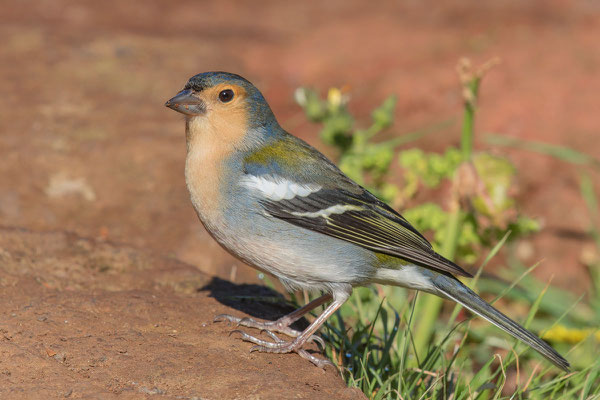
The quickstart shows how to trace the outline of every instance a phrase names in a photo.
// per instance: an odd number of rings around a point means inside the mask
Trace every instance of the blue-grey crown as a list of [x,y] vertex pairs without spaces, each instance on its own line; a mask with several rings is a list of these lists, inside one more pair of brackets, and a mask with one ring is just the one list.
[[261,93],[251,82],[239,75],[231,73],[218,71],[206,72],[198,74],[189,79],[184,89],[191,89],[199,92],[205,89],[224,83],[231,83],[243,87],[246,91],[248,95],[248,109],[250,118],[249,123],[252,127],[270,127],[274,124],[278,126],[277,122],[268,104]]

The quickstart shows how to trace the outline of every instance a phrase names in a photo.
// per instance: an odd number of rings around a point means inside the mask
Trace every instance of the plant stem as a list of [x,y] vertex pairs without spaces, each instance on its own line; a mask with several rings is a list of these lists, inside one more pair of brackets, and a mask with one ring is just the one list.
[[[441,298],[434,296],[423,296],[417,299],[417,309],[419,312],[419,324],[416,330],[415,339],[415,347],[418,355],[424,355],[429,344],[435,328],[435,323],[441,312],[443,301]],[[475,110],[481,77],[475,76],[464,85],[467,92],[465,95],[465,106],[461,138],[461,148],[464,161],[470,161],[472,156],[474,133],[474,126]],[[450,260],[455,258],[458,240],[462,227],[463,214],[462,214],[458,201],[453,206],[450,213],[443,247],[440,252],[443,256]]]
[[[443,300],[436,296],[430,295],[428,296],[420,296],[417,300],[418,319],[419,323],[414,336],[416,352],[423,359],[426,352],[435,328],[435,323],[441,312]],[[458,235],[462,228],[462,213],[457,204],[450,216],[448,223],[443,247],[440,252],[442,255],[450,260],[454,259],[456,252],[458,240]]]
[[461,138],[461,148],[463,155],[463,160],[467,161],[471,159],[473,146],[474,134],[474,124],[475,110],[478,93],[480,78],[474,78],[465,86],[469,94],[465,100],[465,105]]

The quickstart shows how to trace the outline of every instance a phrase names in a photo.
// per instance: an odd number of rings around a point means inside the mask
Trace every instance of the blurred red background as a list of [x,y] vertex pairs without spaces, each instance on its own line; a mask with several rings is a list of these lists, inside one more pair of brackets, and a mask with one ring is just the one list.
[[[464,55],[479,63],[498,55],[503,62],[484,78],[476,129],[479,133],[490,132],[573,147],[596,157],[600,156],[600,121],[598,95],[600,91],[600,5],[594,1],[398,2],[327,1],[285,2],[244,2],[142,1],[3,1],[0,29],[0,77],[0,224],[40,230],[64,230],[168,254],[223,277],[246,281],[256,275],[219,249],[199,223],[190,204],[183,177],[185,151],[183,119],[163,106],[193,74],[219,69],[244,75],[261,89],[284,127],[329,154],[317,138],[318,127],[309,123],[291,96],[297,86],[310,86],[324,90],[332,86],[349,85],[353,111],[367,120],[371,109],[392,93],[398,96],[395,133],[408,132],[460,116],[462,105],[455,65]],[[544,221],[544,230],[526,243],[522,256],[527,265],[544,258],[536,274],[545,279],[555,273],[558,286],[585,289],[588,277],[579,260],[583,251],[592,244],[585,234],[590,218],[579,193],[577,169],[552,158],[522,151],[499,148],[519,167],[523,212]],[[459,140],[459,119],[454,126],[412,144],[427,150],[439,150]],[[487,146],[479,135],[478,146]]]

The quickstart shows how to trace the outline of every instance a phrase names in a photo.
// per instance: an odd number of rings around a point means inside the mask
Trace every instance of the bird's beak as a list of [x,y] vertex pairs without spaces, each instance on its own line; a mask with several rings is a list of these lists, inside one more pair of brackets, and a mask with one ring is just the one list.
[[195,96],[193,94],[192,90],[183,90],[174,97],[169,100],[165,103],[165,106],[183,114],[193,116],[204,114],[206,110],[205,104],[202,100]]

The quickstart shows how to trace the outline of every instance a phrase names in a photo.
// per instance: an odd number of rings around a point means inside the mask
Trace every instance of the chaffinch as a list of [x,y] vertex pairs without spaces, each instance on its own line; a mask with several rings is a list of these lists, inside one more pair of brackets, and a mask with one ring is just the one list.
[[[226,320],[245,326],[265,330],[274,341],[263,340],[240,331],[243,339],[255,344],[252,350],[277,353],[296,352],[322,368],[327,362],[308,353],[302,346],[309,340],[322,340],[313,334],[350,297],[353,287],[376,283],[401,286],[426,292],[455,301],[533,348],[559,368],[568,371],[569,363],[549,345],[487,303],[453,276],[471,276],[468,272],[435,252],[429,242],[400,214],[350,179],[320,152],[282,129],[260,91],[250,82],[238,75],[222,72],[207,72],[193,76],[176,96],[166,102],[166,106],[185,115],[187,151],[185,177],[193,205],[204,227],[223,248],[247,264],[276,276],[288,290],[301,289],[323,292],[322,296],[277,321],[263,322],[226,315],[217,316],[215,320]],[[330,305],[301,333],[289,326],[306,313],[329,301]],[[294,337],[288,342],[280,339],[273,331]]]

